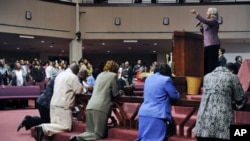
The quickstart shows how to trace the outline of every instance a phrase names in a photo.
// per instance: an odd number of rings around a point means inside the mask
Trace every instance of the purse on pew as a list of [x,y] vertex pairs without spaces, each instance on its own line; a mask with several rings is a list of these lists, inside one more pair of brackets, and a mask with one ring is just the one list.
[[175,121],[173,117],[171,117],[171,120],[167,120],[167,137],[169,137],[175,135],[176,135],[176,125]]

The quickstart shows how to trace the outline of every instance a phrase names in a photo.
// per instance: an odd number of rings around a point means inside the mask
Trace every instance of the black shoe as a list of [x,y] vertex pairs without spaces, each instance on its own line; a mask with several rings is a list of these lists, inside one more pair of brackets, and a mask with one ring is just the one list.
[[44,136],[43,130],[41,126],[36,126],[35,129],[35,137],[36,141],[42,141]]
[[69,141],[77,141],[76,138],[76,136],[71,136],[69,139]]
[[26,116],[25,117],[21,123],[19,125],[17,129],[17,131],[18,133],[20,129],[26,126],[24,125],[26,124],[28,120],[31,116],[28,115]]

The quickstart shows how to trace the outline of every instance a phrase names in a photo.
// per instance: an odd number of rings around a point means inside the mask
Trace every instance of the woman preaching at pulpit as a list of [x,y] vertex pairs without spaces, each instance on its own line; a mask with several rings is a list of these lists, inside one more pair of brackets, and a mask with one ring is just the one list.
[[138,115],[139,115],[139,122],[138,137],[136,141],[163,141],[167,140],[167,135],[168,131],[167,124],[172,118],[171,111],[171,102],[176,100],[180,98],[180,95],[173,84],[173,82],[171,77],[172,71],[171,73],[171,68],[166,64],[159,64],[158,66],[157,64],[154,73],[146,78],[144,85],[144,101],[140,107]]
[[218,65],[218,53],[220,46],[220,40],[218,35],[219,27],[218,16],[218,12],[217,8],[211,7],[209,9],[208,7],[206,14],[206,18],[202,16],[194,9],[190,10],[191,13],[195,15],[196,15],[196,19],[200,21],[196,24],[196,28],[197,27],[199,26],[204,38],[203,42],[204,44],[204,74],[206,74],[213,71]]

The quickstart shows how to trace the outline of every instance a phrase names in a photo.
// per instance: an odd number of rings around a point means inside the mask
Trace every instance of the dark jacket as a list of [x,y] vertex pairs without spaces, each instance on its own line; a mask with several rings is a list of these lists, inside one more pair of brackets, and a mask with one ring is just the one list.
[[45,90],[44,91],[41,95],[40,98],[39,96],[36,102],[40,105],[49,109],[50,107],[50,102],[53,94],[54,82],[55,78],[51,78],[53,79],[50,79],[47,85]]

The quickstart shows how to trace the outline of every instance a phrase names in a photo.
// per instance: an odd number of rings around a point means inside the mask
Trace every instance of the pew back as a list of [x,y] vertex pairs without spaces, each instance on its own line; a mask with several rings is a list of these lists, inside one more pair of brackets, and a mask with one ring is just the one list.
[[35,99],[39,97],[41,93],[40,88],[39,86],[5,86],[2,88],[0,88],[0,100],[3,99]]

